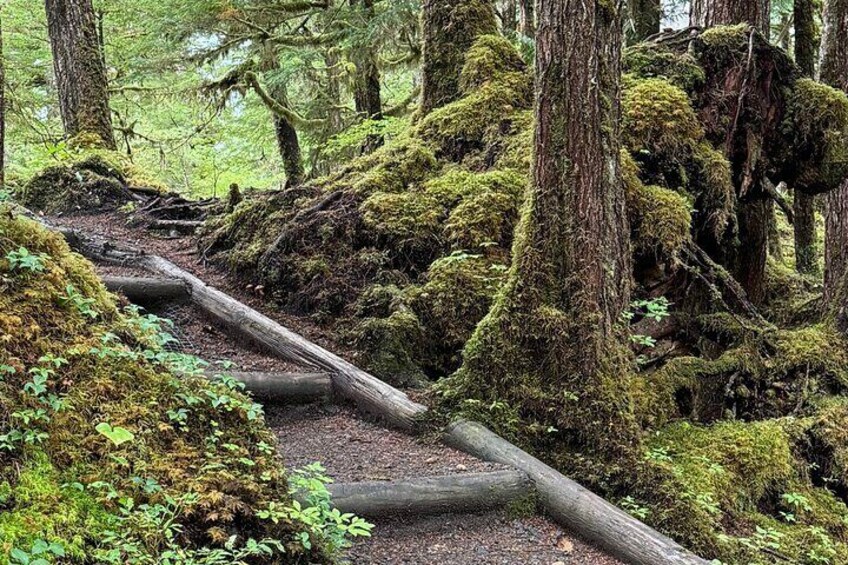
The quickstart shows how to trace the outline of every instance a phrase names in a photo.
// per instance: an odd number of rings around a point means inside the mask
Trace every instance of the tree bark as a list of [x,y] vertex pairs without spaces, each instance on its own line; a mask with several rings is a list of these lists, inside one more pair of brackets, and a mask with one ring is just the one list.
[[[629,390],[629,352],[620,330],[619,318],[629,305],[632,266],[629,233],[619,159],[620,73],[622,22],[619,3],[602,0],[542,0],[536,4],[539,11],[536,45],[535,140],[533,179],[516,233],[512,264],[506,282],[488,314],[466,346],[463,366],[447,383],[453,398],[476,398],[484,403],[498,401],[515,408],[525,417],[557,430],[557,438],[574,450],[624,462],[639,442]],[[551,391],[569,391],[574,402],[564,400]]]
[[421,111],[424,116],[434,109],[456,100],[459,96],[459,78],[466,53],[479,35],[498,33],[498,26],[491,0],[423,0],[423,29],[424,45],[423,54]]
[[514,38],[518,27],[518,12],[516,0],[506,0],[504,3],[504,8],[502,16],[502,29],[505,36],[512,38]]
[[[825,271],[824,298],[827,305],[832,309],[839,307],[835,302],[838,298],[840,285],[845,284],[848,270],[848,179],[840,188],[827,194],[826,199],[826,214]],[[848,0],[826,0],[823,16],[823,28],[820,70],[820,80],[832,86],[848,92]]]
[[[290,187],[300,185],[303,181],[305,174],[298,132],[293,122],[274,112],[273,119],[276,141],[286,177],[286,185]],[[280,71],[279,61],[272,45],[266,44],[264,49],[260,66],[260,70],[264,72]],[[289,103],[286,83],[280,80],[274,80],[267,91],[272,99],[288,109]]]
[[[796,270],[803,274],[815,274],[819,273],[818,262],[818,251],[816,245],[815,220],[815,196],[807,194],[802,191],[794,190],[794,231]],[[794,0],[793,10],[794,14],[795,40],[794,50],[795,60],[805,76],[815,77],[816,37],[816,30],[813,0]]]
[[704,28],[719,25],[725,25],[743,23],[748,23],[756,28],[767,38],[769,37],[770,25],[769,15],[770,11],[770,0],[692,0],[690,7],[690,25]]
[[2,10],[0,10],[0,190],[5,189],[5,146],[6,112],[5,87],[5,60],[3,46],[2,21]]
[[[355,45],[353,51],[353,58],[356,69],[354,92],[354,100],[357,113],[367,119],[382,119],[382,109],[380,73],[377,63],[377,54],[375,46],[369,43]],[[351,6],[361,4],[362,20],[365,24],[373,18],[373,0],[351,0]]]
[[634,43],[642,41],[660,31],[662,13],[661,2],[658,0],[629,0],[628,5],[629,9],[630,27],[630,38]]
[[523,36],[530,39],[535,39],[536,28],[535,19],[535,0],[519,0],[519,19],[520,31]]
[[109,106],[107,78],[98,37],[96,20],[91,0],[45,0],[49,34],[59,98],[59,106],[66,136],[75,137],[81,134],[91,134],[99,137],[99,144],[109,149],[116,149]]

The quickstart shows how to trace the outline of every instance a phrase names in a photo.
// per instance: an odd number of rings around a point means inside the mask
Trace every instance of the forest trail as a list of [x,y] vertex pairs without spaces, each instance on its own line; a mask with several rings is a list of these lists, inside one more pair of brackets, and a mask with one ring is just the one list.
[[[201,357],[211,364],[210,372],[242,372],[247,379],[268,378],[296,379],[299,374],[317,386],[317,390],[286,403],[264,402],[267,422],[279,439],[278,447],[291,470],[319,461],[336,483],[330,490],[340,499],[340,509],[361,512],[364,497],[366,506],[388,502],[379,497],[424,492],[420,499],[398,499],[394,503],[407,511],[365,512],[365,517],[376,525],[371,539],[360,538],[347,554],[353,564],[396,565],[422,565],[436,563],[444,565],[610,565],[622,563],[545,518],[519,511],[529,498],[529,485],[526,476],[497,463],[486,462],[445,446],[383,427],[321,390],[321,375],[312,367],[299,366],[248,343],[211,318],[185,297],[169,296],[148,301],[133,295],[134,300],[150,312],[173,321],[174,348]],[[51,223],[108,240],[118,247],[128,246],[155,253],[313,341],[338,352],[333,340],[309,322],[263,308],[261,289],[242,286],[197,259],[192,238],[172,234],[164,239],[140,228],[129,227],[118,213],[50,219]],[[108,280],[135,281],[151,277],[151,273],[137,267],[95,263],[100,276]],[[426,508],[421,499],[434,498],[436,489],[450,501],[436,508]],[[469,507],[453,499],[458,493],[472,499]],[[526,493],[515,483],[515,477],[527,484]],[[356,495],[363,488],[364,496]]]

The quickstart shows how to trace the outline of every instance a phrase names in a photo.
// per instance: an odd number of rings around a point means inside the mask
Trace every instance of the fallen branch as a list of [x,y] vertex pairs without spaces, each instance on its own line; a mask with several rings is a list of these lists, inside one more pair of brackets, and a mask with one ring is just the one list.
[[332,383],[329,373],[280,373],[256,372],[208,371],[209,376],[222,375],[228,375],[245,384],[245,388],[256,398],[268,404],[290,404],[310,402],[324,398],[330,398],[332,391]]

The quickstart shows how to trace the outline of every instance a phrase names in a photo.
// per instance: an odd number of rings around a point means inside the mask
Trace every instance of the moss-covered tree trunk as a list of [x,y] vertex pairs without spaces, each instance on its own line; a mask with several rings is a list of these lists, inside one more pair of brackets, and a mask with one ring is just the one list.
[[[352,53],[356,71],[354,89],[354,102],[357,113],[367,119],[380,119],[382,115],[382,107],[380,73],[378,64],[376,47],[369,41],[355,45]],[[374,14],[373,0],[351,0],[351,5],[360,9],[362,22],[367,25],[372,19]]]
[[[286,186],[296,186],[302,183],[305,173],[298,132],[294,124],[283,115],[273,112],[273,118],[276,141],[286,177]],[[280,70],[279,60],[272,44],[265,44],[259,69],[264,72],[274,72]],[[284,81],[278,79],[270,82],[268,93],[273,100],[285,108],[289,108],[288,92]]]
[[[794,212],[794,232],[796,267],[797,271],[804,274],[815,274],[819,272],[818,261],[818,250],[816,244],[815,221],[815,197],[795,189],[793,206]],[[794,0],[794,14],[795,44],[794,48],[795,60],[805,76],[815,77],[816,39],[815,8],[812,0]]]
[[690,25],[702,27],[709,27],[719,25],[734,24],[746,22],[758,29],[765,37],[769,37],[769,28],[770,0],[692,0],[690,7]]
[[423,0],[423,29],[424,43],[423,54],[421,111],[424,116],[432,110],[455,100],[459,97],[459,75],[463,66],[466,52],[480,35],[498,33],[498,25],[491,0]]
[[659,33],[661,24],[662,10],[660,0],[630,0],[628,3],[629,8],[630,28],[630,39],[634,42],[642,41],[655,34]]
[[53,57],[54,71],[58,89],[60,110],[65,132],[68,137],[90,134],[99,138],[99,144],[110,149],[116,148],[112,127],[106,72],[99,42],[95,16],[91,0],[45,0],[49,35]]
[[519,25],[517,4],[516,0],[506,0],[503,5],[503,10],[501,18],[502,22],[502,29],[505,36],[512,38],[514,38]]
[[556,439],[576,450],[622,456],[637,441],[629,397],[629,361],[618,324],[628,304],[631,280],[631,254],[619,158],[621,16],[617,3],[600,0],[542,0],[536,4],[539,11],[536,50],[535,156],[532,183],[516,233],[511,270],[500,295],[466,347],[463,367],[451,378],[459,398],[503,402],[514,408],[525,423],[540,431],[542,440]]
[[535,0],[519,0],[519,25],[521,34],[527,38],[534,39],[536,30],[535,17]]
[[[824,291],[825,301],[831,307],[843,306],[834,303],[842,293],[838,292],[840,285],[848,283],[846,275],[848,271],[848,179],[840,188],[827,194],[826,204],[825,282]],[[848,92],[848,0],[826,0],[823,16],[823,29],[821,51],[820,78],[825,83]]]
[[[744,164],[742,169],[734,172],[735,182],[739,199],[737,214],[739,229],[739,244],[729,251],[729,267],[754,303],[760,302],[764,294],[765,265],[767,260],[771,206],[759,185],[763,178],[752,178],[752,167],[757,161],[756,149],[750,146],[757,140],[739,138],[740,132],[730,131],[727,152],[731,154],[743,150],[754,162]],[[704,27],[744,23],[748,24],[768,38],[770,0],[693,0],[690,7],[690,25]],[[750,94],[746,92],[738,98],[740,113],[745,111]]]
[[6,111],[5,88],[6,73],[5,70],[5,59],[3,45],[2,22],[2,9],[0,9],[0,189],[5,188],[5,137]]

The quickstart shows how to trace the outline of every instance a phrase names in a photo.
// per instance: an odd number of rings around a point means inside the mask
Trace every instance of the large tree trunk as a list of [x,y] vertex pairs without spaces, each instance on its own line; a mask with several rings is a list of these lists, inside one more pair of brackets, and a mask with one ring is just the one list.
[[516,234],[512,267],[500,295],[466,347],[463,367],[450,379],[460,398],[482,399],[485,404],[496,399],[513,407],[531,421],[558,431],[548,439],[562,441],[573,449],[605,457],[625,456],[638,441],[629,394],[629,360],[620,335],[620,315],[628,308],[632,265],[619,160],[619,83],[622,22],[617,2],[601,0],[540,0],[536,54],[535,156],[532,185]]
[[[832,308],[839,307],[835,302],[839,294],[838,289],[841,284],[848,283],[846,275],[848,268],[848,179],[840,188],[827,194],[826,203],[825,283],[824,290],[825,302]],[[820,77],[823,82],[848,92],[848,0],[826,0],[823,18],[823,31],[821,52]]]
[[425,115],[434,109],[456,100],[459,96],[459,77],[467,51],[479,35],[498,33],[498,26],[491,0],[424,0],[423,9],[423,32],[424,38],[421,112]]
[[769,28],[770,0],[692,0],[690,7],[690,25],[702,27],[709,27],[719,25],[736,24],[744,22],[751,24],[768,38],[769,34]]
[[535,17],[535,0],[519,0],[519,23],[521,34],[527,38],[534,39],[536,30]]
[[662,10],[660,0],[629,0],[628,4],[629,8],[630,28],[631,32],[629,35],[632,42],[640,42],[653,35],[659,33],[661,24]]
[[110,149],[116,148],[112,127],[108,96],[108,87],[106,73],[98,37],[96,21],[91,0],[45,0],[49,34],[58,89],[60,111],[66,135],[71,138],[82,134],[91,134],[100,139],[98,144]]
[[[794,190],[794,231],[796,270],[803,274],[815,274],[819,272],[815,227],[815,196],[807,194],[802,191]],[[816,37],[816,30],[813,0],[794,0],[795,53],[795,60],[805,76],[815,77]]]
[[[740,244],[730,251],[730,265],[732,273],[741,283],[752,301],[756,304],[761,300],[764,294],[764,277],[768,247],[771,206],[758,185],[763,179],[752,180],[749,176],[750,171],[735,171],[737,191],[740,198],[737,215],[738,216]],[[693,0],[690,7],[690,25],[705,27],[743,23],[747,23],[768,38],[769,34],[769,20],[770,0]],[[746,104],[745,97],[740,95],[739,100],[740,104]],[[731,132],[730,140],[735,138],[735,132]],[[730,147],[729,152],[734,152],[738,149]]]

